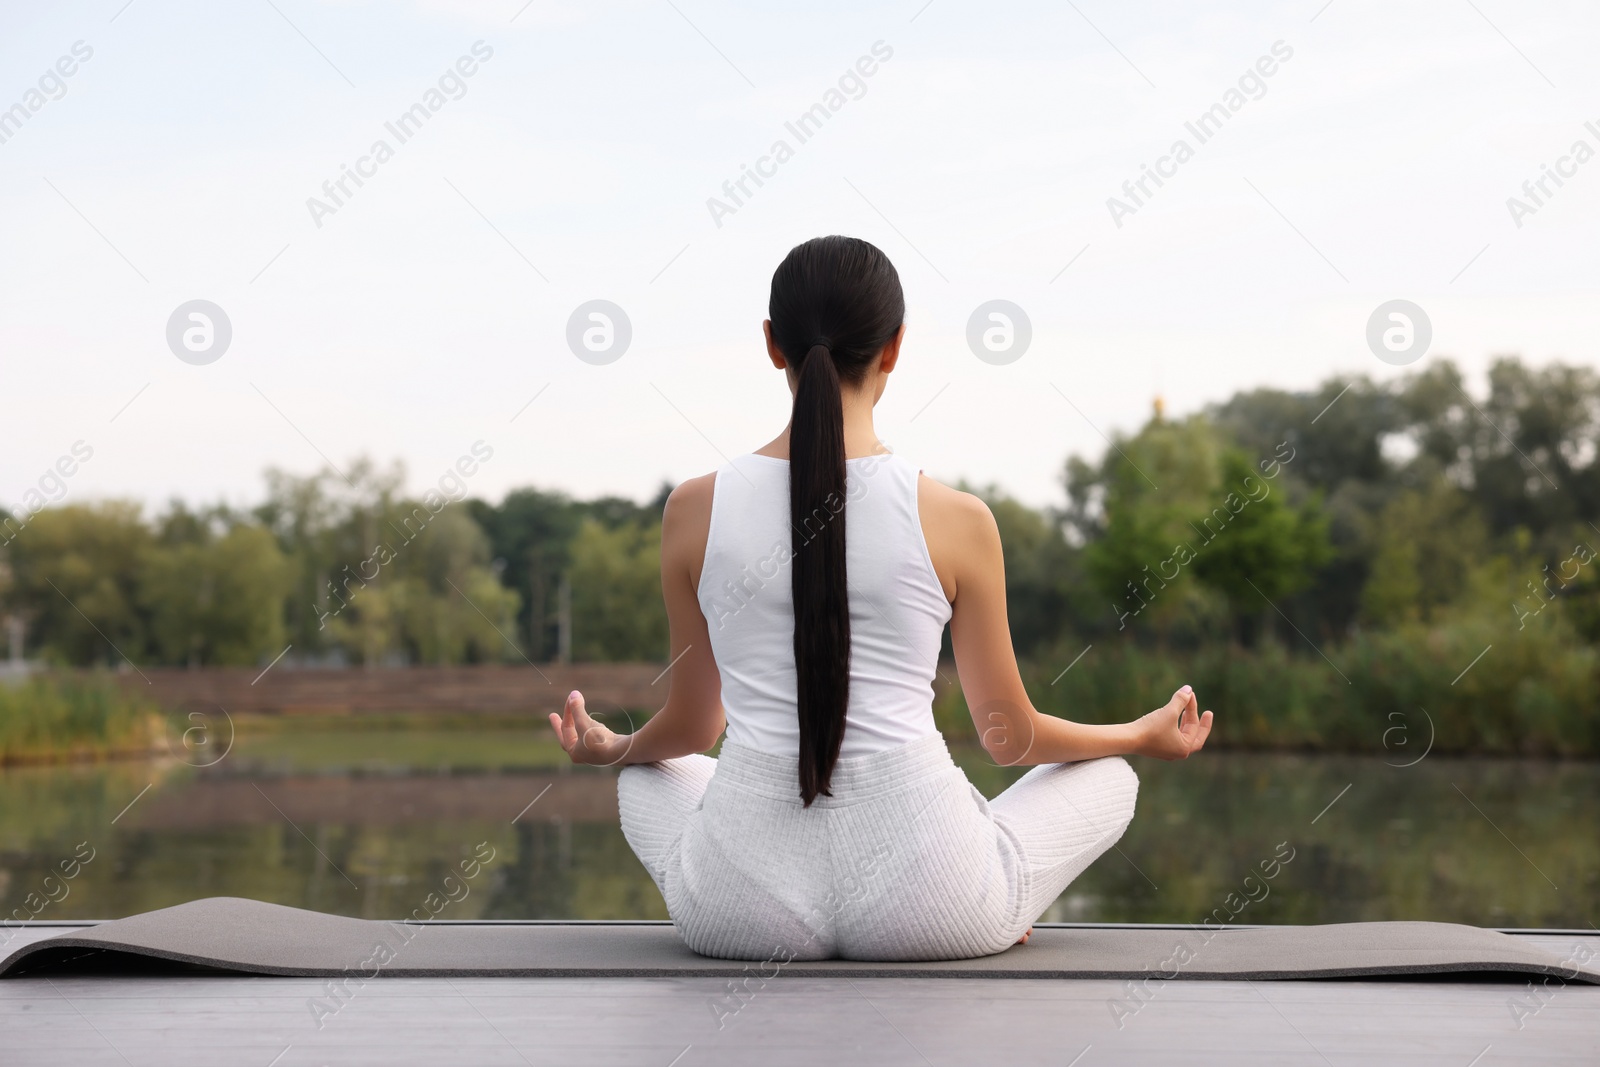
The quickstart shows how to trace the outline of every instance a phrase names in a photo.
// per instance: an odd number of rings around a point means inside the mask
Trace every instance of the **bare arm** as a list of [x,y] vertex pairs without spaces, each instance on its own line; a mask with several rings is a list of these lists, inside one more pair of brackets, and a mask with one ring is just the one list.
[[550,714],[551,724],[569,757],[577,764],[618,765],[661,761],[707,750],[715,744],[726,725],[720,697],[720,678],[710,645],[708,630],[696,593],[709,527],[714,474],[684,482],[670,495],[663,515],[661,568],[662,586],[669,621],[671,668],[666,703],[643,727],[631,734],[617,734],[590,718],[580,692],[570,694],[562,714]]
[[952,606],[951,637],[962,687],[982,745],[1001,765],[1024,765],[1078,761],[1111,755],[1136,754],[1171,760],[1184,758],[1203,747],[1214,719],[1210,710],[1200,714],[1197,699],[1188,685],[1178,689],[1167,705],[1131,722],[1111,725],[1081,724],[1036,711],[1021,681],[1009,633],[1001,540],[993,515],[983,501],[923,477],[919,483],[919,508],[933,563]]

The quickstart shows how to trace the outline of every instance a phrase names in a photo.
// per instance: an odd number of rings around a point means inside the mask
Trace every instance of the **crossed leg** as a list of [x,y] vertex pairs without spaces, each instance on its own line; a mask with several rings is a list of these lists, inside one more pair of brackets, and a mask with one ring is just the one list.
[[664,894],[664,860],[675,841],[683,834],[689,817],[699,806],[717,765],[715,758],[697,754],[655,763],[630,765],[621,770],[618,781],[620,822],[628,843]]
[[1138,778],[1123,758],[1111,757],[1083,762],[1037,766],[989,803],[997,827],[1010,840],[1018,858],[1017,912],[1013,917],[1018,941],[1025,944],[1033,923],[1073,880],[1120,838],[1133,817],[1138,788]]

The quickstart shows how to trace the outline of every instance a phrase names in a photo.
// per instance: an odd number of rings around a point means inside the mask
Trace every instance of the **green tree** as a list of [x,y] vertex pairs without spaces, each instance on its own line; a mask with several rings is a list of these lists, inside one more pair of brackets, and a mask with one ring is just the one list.
[[1232,449],[1223,456],[1218,505],[1195,520],[1204,537],[1194,567],[1196,578],[1225,597],[1244,637],[1249,638],[1248,620],[1260,617],[1282,598],[1309,584],[1316,569],[1330,558],[1326,521],[1313,500],[1296,506],[1288,502],[1286,486],[1265,478],[1244,454]]
[[565,494],[529,488],[510,491],[498,506],[477,499],[466,502],[471,514],[489,537],[494,558],[503,562],[502,581],[523,597],[517,630],[526,637],[529,656],[537,662],[554,658],[558,644],[556,598],[563,578],[572,565],[572,547],[586,518],[594,520],[607,530],[659,521],[672,486],[663,484],[652,501],[642,504],[619,497],[604,497],[589,501],[577,501]]
[[1068,464],[1069,528],[1085,541],[1084,566],[1089,579],[1109,608],[1102,620],[1120,632],[1140,617],[1164,638],[1175,622],[1205,612],[1188,568],[1196,535],[1188,522],[1203,511],[1217,481],[1221,442],[1209,421],[1200,416],[1173,423],[1156,416],[1133,438],[1114,442],[1096,469],[1076,459]]
[[661,660],[668,651],[668,628],[660,584],[660,524],[627,523],[611,529],[592,517],[582,523],[571,549],[572,649],[574,660]]
[[1242,392],[1209,410],[1212,420],[1222,433],[1248,456],[1258,459],[1276,454],[1281,445],[1288,445],[1295,457],[1292,468],[1296,480],[1329,494],[1348,482],[1374,482],[1388,478],[1391,467],[1384,454],[1385,443],[1405,429],[1405,417],[1390,388],[1376,384],[1364,376],[1351,379],[1338,377],[1327,380],[1313,392],[1294,393],[1264,388]]
[[1371,571],[1362,593],[1363,619],[1382,628],[1415,621],[1430,622],[1439,609],[1453,603],[1465,592],[1473,567],[1488,555],[1487,527],[1466,494],[1441,478],[1420,489],[1406,489],[1392,500],[1375,519],[1375,551]]
[[8,547],[13,578],[12,603],[30,625],[30,643],[43,659],[61,664],[119,664],[124,656],[137,665],[145,659],[149,637],[148,620],[138,597],[140,574],[154,541],[150,530],[142,520],[140,504],[116,501],[48,509],[35,514]]
[[554,658],[557,644],[555,598],[562,576],[570,566],[570,548],[584,517],[584,505],[563,494],[528,488],[510,491],[497,507],[480,500],[467,501],[470,512],[488,536],[494,558],[503,561],[502,581],[521,595],[522,606],[516,627],[531,659],[539,663]]
[[[1081,552],[1069,545],[1058,517],[1047,511],[1034,510],[1010,497],[994,486],[975,491],[964,485],[963,490],[976,492],[990,507],[1001,536],[1009,623],[1013,644],[1018,655],[1025,655],[1059,640],[1073,615],[1082,611],[1083,578]],[[1089,610],[1100,607],[1097,600]]]
[[138,596],[150,620],[150,640],[162,662],[195,666],[248,665],[269,660],[284,648],[284,602],[289,590],[290,567],[271,533],[259,524],[236,525],[218,537],[199,527],[185,543],[151,545],[140,571]]
[[1563,537],[1571,522],[1600,513],[1600,464],[1596,463],[1595,440],[1600,434],[1600,375],[1588,367],[1557,364],[1532,369],[1513,357],[1502,357],[1489,367],[1487,396],[1475,401],[1467,392],[1460,372],[1450,361],[1440,361],[1406,380],[1398,397],[1410,421],[1410,432],[1422,450],[1474,497],[1492,534],[1502,535],[1519,526],[1529,529],[1542,549],[1553,554],[1564,547],[1549,536]]
[[[309,655],[344,648],[349,636],[324,624],[350,589],[360,587],[359,564],[373,556],[379,545],[404,540],[408,535],[400,524],[413,512],[400,501],[400,488],[405,481],[403,466],[397,463],[381,470],[367,458],[357,458],[340,474],[326,470],[304,477],[271,468],[266,473],[267,497],[254,511],[255,517],[273,533],[290,564],[291,589],[286,608],[287,637],[299,654]],[[365,647],[374,638],[370,631],[358,643]]]
[[330,638],[352,658],[372,667],[388,660],[445,664],[521,659],[520,648],[511,644],[518,601],[517,593],[502,586],[490,565],[488,539],[463,507],[444,503],[435,511],[418,502],[398,501],[374,528],[390,531],[365,557],[340,569],[336,592],[325,617]]

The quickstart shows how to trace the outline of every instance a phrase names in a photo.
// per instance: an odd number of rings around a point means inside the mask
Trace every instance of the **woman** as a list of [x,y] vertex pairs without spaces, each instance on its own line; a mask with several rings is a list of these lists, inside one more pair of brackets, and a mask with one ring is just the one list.
[[[1021,682],[1008,632],[1001,546],[995,521],[982,500],[939,484],[887,450],[874,433],[872,411],[900,357],[905,303],[896,270],[880,250],[861,240],[831,235],[793,248],[774,274],[765,332],[768,357],[787,377],[794,408],[786,431],[754,453],[675,489],[662,519],[662,576],[674,666],[666,706],[633,734],[617,734],[590,718],[577,691],[550,722],[574,763],[618,765],[622,830],[662,893],[680,936],[698,954],[748,960],[966,958],[996,953],[1021,940],[1064,887],[1121,836],[1133,814],[1138,781],[1121,753],[1179,760],[1202,748],[1213,721],[1186,685],[1163,708],[1123,725],[1082,725],[1036,712]],[[993,801],[986,801],[952,761],[930,711],[942,633],[948,621],[960,681],[984,747],[1001,765],[1038,765]],[[704,756],[727,727],[719,759]]]

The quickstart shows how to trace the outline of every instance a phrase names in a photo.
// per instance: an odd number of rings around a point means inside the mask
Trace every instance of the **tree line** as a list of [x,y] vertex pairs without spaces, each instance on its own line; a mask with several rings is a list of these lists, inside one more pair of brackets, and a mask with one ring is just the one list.
[[[967,487],[988,499],[1002,531],[1013,634],[1020,656],[1046,660],[1095,642],[1175,653],[1222,647],[1244,657],[1266,645],[1309,659],[1370,633],[1428,634],[1466,623],[1581,649],[1600,641],[1600,587],[1591,546],[1600,543],[1600,466],[1595,465],[1600,383],[1591,369],[1558,363],[1537,368],[1503,357],[1475,396],[1449,360],[1387,383],[1338,376],[1311,390],[1252,389],[1179,419],[1156,412],[1137,433],[1116,438],[1100,457],[1063,463],[1061,506],[1031,509],[994,487]],[[341,476],[267,471],[264,500],[248,509],[171,502],[156,513],[122,500],[45,508],[0,551],[0,613],[23,621],[28,656],[59,665],[264,665],[288,647],[295,661],[361,665],[664,659],[668,640],[658,581],[660,517],[668,486],[644,503],[611,496],[587,500],[534,488],[425,508],[404,492],[404,471],[361,461]]]

